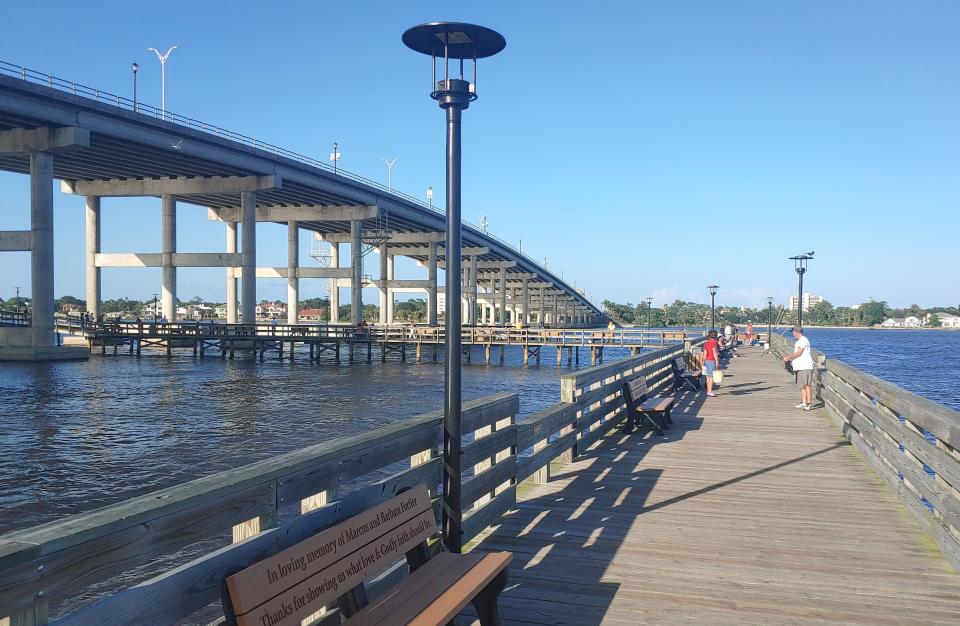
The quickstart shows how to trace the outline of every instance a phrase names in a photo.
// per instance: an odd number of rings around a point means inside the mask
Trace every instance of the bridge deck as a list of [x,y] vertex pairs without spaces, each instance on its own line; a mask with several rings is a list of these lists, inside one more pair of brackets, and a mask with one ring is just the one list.
[[960,578],[854,448],[846,443],[823,408],[808,413],[794,409],[799,395],[779,364],[756,349],[741,349],[716,399],[690,393],[681,400],[669,438],[611,435],[574,463],[556,471],[552,480],[525,493],[516,513],[480,544],[480,549],[513,551],[514,559],[501,607],[506,624],[682,623],[740,624],[747,623],[859,623],[864,624],[955,623],[960,612]]

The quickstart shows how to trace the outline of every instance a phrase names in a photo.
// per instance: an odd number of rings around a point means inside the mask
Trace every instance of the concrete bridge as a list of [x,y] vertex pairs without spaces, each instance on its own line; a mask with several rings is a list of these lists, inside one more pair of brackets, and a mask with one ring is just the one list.
[[[255,320],[256,278],[284,278],[288,285],[288,323],[297,323],[300,279],[329,278],[332,320],[336,323],[341,289],[350,289],[351,323],[361,322],[364,285],[379,289],[381,322],[392,323],[393,292],[416,291],[426,294],[428,324],[436,326],[438,311],[438,271],[445,267],[444,214],[425,203],[329,165],[268,143],[79,84],[0,61],[0,170],[28,174],[31,196],[31,230],[0,232],[0,251],[31,252],[33,326],[13,342],[0,338],[0,358],[51,358],[79,355],[54,346],[53,180],[60,179],[62,192],[83,196],[86,204],[86,296],[88,311],[96,317],[100,312],[102,267],[161,267],[163,316],[175,321],[178,267],[225,267],[228,322]],[[563,326],[586,326],[600,322],[601,312],[575,287],[502,240],[481,229],[464,224],[462,250],[464,323],[525,321]],[[103,253],[100,244],[102,203],[116,197],[159,197],[162,242],[160,252]],[[206,208],[209,219],[224,223],[224,249],[188,254],[177,250],[176,206],[179,202]],[[257,266],[257,222],[281,223],[288,231],[288,261],[285,267]],[[326,267],[299,267],[300,231],[307,231],[329,244]],[[415,280],[395,279],[393,269],[396,256],[410,256],[426,269],[424,278]],[[370,279],[364,272],[364,250],[379,254],[379,279]],[[350,245],[346,259],[342,244]]]

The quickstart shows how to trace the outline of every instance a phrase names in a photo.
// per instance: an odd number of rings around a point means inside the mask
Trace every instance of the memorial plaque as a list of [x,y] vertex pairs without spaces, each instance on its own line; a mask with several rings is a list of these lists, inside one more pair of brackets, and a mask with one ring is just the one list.
[[379,573],[404,556],[406,552],[436,533],[435,518],[426,485],[419,485],[412,489],[278,553],[228,578],[227,583],[237,620],[241,626],[276,626],[296,623],[350,590],[362,581]]

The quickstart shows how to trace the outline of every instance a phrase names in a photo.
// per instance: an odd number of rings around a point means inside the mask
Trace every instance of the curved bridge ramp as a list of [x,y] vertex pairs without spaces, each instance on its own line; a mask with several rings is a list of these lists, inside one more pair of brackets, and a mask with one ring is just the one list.
[[960,577],[861,455],[844,439],[822,406],[808,413],[795,409],[799,394],[779,362],[755,349],[741,349],[715,399],[688,391],[673,413],[674,424],[667,438],[612,433],[572,464],[556,467],[550,483],[529,487],[512,515],[474,550],[510,550],[515,554],[506,591],[501,600],[502,617],[507,624],[870,624],[957,624],[960,617]]

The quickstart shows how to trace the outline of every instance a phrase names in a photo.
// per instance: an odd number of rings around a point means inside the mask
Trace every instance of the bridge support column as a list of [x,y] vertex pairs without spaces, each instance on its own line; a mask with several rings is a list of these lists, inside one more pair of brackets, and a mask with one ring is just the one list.
[[[329,284],[329,301],[330,309],[328,318],[331,323],[335,323],[339,322],[339,283],[337,278],[332,278]],[[340,243],[331,243],[331,255],[330,266],[333,268],[340,268]]]
[[288,314],[287,319],[287,324],[297,324],[299,320],[299,278],[298,274],[299,266],[299,229],[298,222],[291,220],[288,224],[288,260],[287,264],[288,270],[287,307]]
[[387,245],[382,243],[379,247],[380,274],[379,275],[380,280],[379,293],[379,323],[384,324],[388,323],[388,315],[387,296],[388,290],[387,286],[388,274],[388,262]]
[[174,196],[169,194],[165,194],[161,196],[162,202],[162,225],[161,229],[162,239],[161,251],[162,255],[162,273],[161,296],[162,314],[169,322],[176,321],[177,268],[173,266],[173,255],[176,251],[176,200]]
[[506,272],[506,267],[500,267],[500,288],[499,292],[501,316],[500,321],[500,325],[506,325],[507,316],[506,315],[506,295],[507,291]]
[[[237,279],[234,267],[226,267],[226,303],[227,323],[233,324],[237,323]],[[225,222],[226,228],[226,253],[237,253],[238,236],[237,222]]]
[[241,192],[242,257],[241,255],[242,274],[241,315],[243,324],[256,324],[256,196],[256,192]]
[[96,266],[96,254],[101,251],[101,235],[100,214],[101,203],[99,196],[86,196],[85,201],[86,243],[86,310],[93,319],[98,319],[101,314],[101,268]]
[[469,282],[468,296],[469,304],[469,314],[468,323],[474,326],[477,322],[478,286],[478,260],[477,255],[471,255],[470,259]]
[[[392,287],[390,287],[388,282],[386,289],[386,311],[387,323],[390,324],[394,323],[394,291]],[[388,281],[394,280],[394,267],[395,257],[387,255],[387,261],[386,272]]]
[[31,218],[32,243],[31,254],[31,285],[32,339],[34,348],[46,348],[56,345],[54,326],[54,278],[53,203],[53,155],[47,152],[32,152],[30,156]]
[[434,241],[429,244],[428,263],[428,279],[430,282],[427,295],[427,322],[431,327],[437,325],[437,245]]
[[545,323],[545,287],[540,287],[540,294],[538,312],[538,323],[542,325]]
[[521,320],[524,324],[529,324],[531,320],[530,304],[528,279],[524,278],[522,284],[522,292],[521,296],[522,302],[522,310],[523,314]]
[[351,223],[351,267],[352,271],[351,290],[351,323],[356,326],[362,321],[363,317],[362,283],[363,275],[362,230],[362,222],[354,219]]

